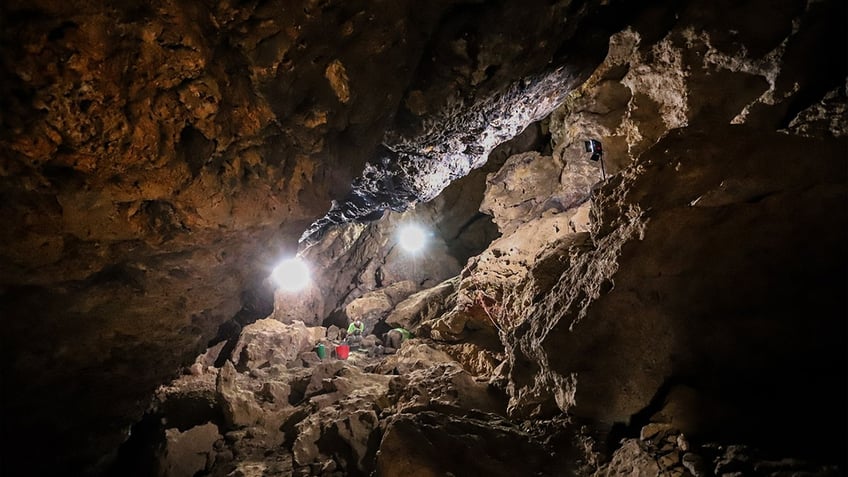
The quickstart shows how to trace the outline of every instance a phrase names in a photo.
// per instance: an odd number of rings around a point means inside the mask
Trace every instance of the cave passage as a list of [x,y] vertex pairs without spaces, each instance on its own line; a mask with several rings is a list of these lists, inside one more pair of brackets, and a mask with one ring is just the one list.
[[178,477],[479,475],[483,476],[845,476],[848,441],[848,281],[848,42],[846,2],[838,0],[527,0],[517,1],[307,0],[101,2],[10,0],[0,3],[0,302],[0,440],[0,475]]

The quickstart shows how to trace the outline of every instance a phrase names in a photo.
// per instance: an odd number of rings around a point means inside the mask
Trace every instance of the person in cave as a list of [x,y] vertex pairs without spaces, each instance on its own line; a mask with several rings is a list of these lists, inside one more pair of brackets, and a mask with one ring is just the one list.
[[219,343],[224,342],[213,365],[218,368],[222,367],[226,361],[232,357],[232,353],[236,346],[242,329],[242,325],[237,319],[243,317],[242,310],[234,318],[226,321],[219,326],[216,336],[207,343],[207,348],[211,348]]
[[362,341],[362,337],[364,333],[364,324],[358,316],[348,327],[347,332],[347,336],[346,340],[351,349],[358,349]]
[[386,344],[384,350],[385,353],[389,354],[393,353],[400,348],[402,342],[412,337],[412,333],[402,327],[398,327],[386,332],[384,341]]

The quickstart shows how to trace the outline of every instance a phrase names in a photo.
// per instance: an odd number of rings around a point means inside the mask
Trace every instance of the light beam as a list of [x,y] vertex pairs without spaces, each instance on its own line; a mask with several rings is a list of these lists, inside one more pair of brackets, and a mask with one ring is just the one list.
[[398,240],[402,248],[411,253],[415,253],[423,249],[427,242],[427,233],[425,229],[416,224],[407,224],[400,229],[398,233]]
[[298,257],[293,257],[284,260],[277,265],[272,272],[272,277],[279,288],[286,291],[293,292],[302,290],[308,286],[311,281],[309,268],[303,260]]

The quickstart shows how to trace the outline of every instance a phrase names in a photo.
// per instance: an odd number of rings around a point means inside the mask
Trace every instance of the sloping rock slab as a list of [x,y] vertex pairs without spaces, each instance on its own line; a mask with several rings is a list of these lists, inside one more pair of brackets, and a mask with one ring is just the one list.
[[465,476],[478,475],[511,477],[518,475],[553,475],[545,468],[548,455],[545,449],[528,435],[502,421],[452,416],[430,411],[413,414],[398,414],[389,420],[381,442],[377,458],[377,474],[386,477],[402,476],[409,477],[430,477],[450,475]]

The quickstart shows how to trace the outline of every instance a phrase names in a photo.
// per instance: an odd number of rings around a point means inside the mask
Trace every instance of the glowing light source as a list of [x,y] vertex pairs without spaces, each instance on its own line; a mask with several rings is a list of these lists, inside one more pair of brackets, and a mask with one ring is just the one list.
[[407,251],[413,253],[420,251],[426,245],[427,239],[427,232],[420,226],[416,224],[407,224],[400,229],[398,233],[399,244]]
[[283,261],[275,267],[272,273],[272,277],[280,289],[293,292],[301,290],[310,284],[310,270],[304,261],[297,257],[293,257]]

